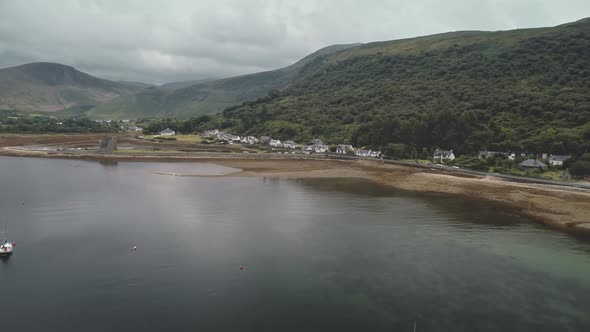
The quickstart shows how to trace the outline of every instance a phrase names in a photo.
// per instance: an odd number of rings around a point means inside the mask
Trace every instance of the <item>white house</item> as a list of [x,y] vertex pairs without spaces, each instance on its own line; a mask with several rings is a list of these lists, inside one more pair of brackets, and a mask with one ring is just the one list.
[[516,154],[514,153],[510,153],[512,154],[508,155],[508,159],[513,160],[515,160],[516,156]]
[[241,140],[240,136],[235,135],[231,134],[227,134],[226,137],[228,141],[240,142]]
[[271,140],[269,144],[271,145],[269,146],[278,147],[283,147],[283,145],[280,140],[273,140],[275,139]]
[[143,128],[134,126],[129,127],[125,128],[126,131],[134,131],[139,132],[143,131]]
[[283,147],[286,148],[291,149],[295,149],[299,147],[300,147],[300,145],[293,141],[287,141],[283,143]]
[[158,135],[161,136],[171,136],[175,135],[175,131],[170,129],[171,128],[166,128],[166,129],[159,132]]
[[358,149],[359,150],[356,150],[355,154],[357,155],[355,156],[364,157],[368,157],[371,150],[366,150]]
[[453,150],[441,150],[437,148],[433,156],[434,161],[435,160],[439,160],[440,162],[447,161],[451,161],[455,159],[455,154],[454,156]]
[[345,154],[349,152],[354,152],[354,148],[352,145],[340,144],[337,146],[336,153],[341,154]]
[[301,148],[303,149],[301,150],[306,151],[314,151],[314,145],[307,145]]
[[358,149],[360,150],[356,150],[355,155],[361,157],[370,157],[377,158],[381,156],[381,151],[364,150]]
[[376,151],[370,150],[369,155],[371,157],[377,158],[381,157],[381,151]]
[[328,145],[320,144],[316,144],[318,145],[313,145],[313,151],[317,153],[324,153],[329,151],[329,147]]
[[551,155],[548,159],[549,164],[550,164],[554,166],[562,166],[564,162],[565,161],[571,158],[570,156],[558,155]]
[[252,145],[257,144],[259,143],[259,139],[253,136],[246,136],[248,137],[243,137],[241,141],[242,143]]
[[203,132],[202,135],[204,137],[217,137],[219,135],[220,131],[218,129],[214,129],[212,130],[208,130]]

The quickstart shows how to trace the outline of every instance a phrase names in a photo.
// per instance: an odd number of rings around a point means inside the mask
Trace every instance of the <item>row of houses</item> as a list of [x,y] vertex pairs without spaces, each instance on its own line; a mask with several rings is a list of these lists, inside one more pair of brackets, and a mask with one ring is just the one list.
[[209,130],[202,133],[202,137],[213,138],[219,141],[226,141],[230,143],[241,143],[250,145],[259,144],[260,140],[253,136],[243,136],[243,137],[229,133],[224,132],[217,129]]
[[[565,161],[572,157],[568,155],[556,155],[543,153],[537,155],[535,159],[529,159],[519,164],[524,167],[539,168],[546,168],[548,165],[542,162],[543,160],[553,166],[562,166]],[[479,151],[479,158],[486,158],[494,156],[502,155],[507,156],[508,159],[512,160],[516,160],[516,154],[512,153],[493,151]],[[522,153],[519,155],[522,157],[526,157],[526,154]]]
[[[262,136],[259,138],[252,136],[241,137],[215,129],[206,131],[201,134],[204,137],[212,138],[220,141],[239,142],[252,145],[257,144],[264,145],[268,145],[274,148],[281,149],[289,149],[291,150],[300,149],[305,153],[329,153],[331,148],[320,139],[316,138],[312,140],[311,144],[303,145],[291,140],[284,142],[278,139],[274,139],[269,136]],[[336,154],[353,154],[360,157],[371,157],[376,158],[382,156],[381,151],[356,149],[351,145],[345,144],[339,144],[336,149]]]
[[[294,149],[301,148],[304,152],[311,153],[311,152],[318,153],[326,153],[330,152],[330,147],[321,140],[321,139],[312,139],[312,143],[308,145],[301,145],[292,141],[287,141],[283,143],[279,140],[272,140],[270,143],[271,146],[276,147],[280,147],[290,149]],[[345,144],[338,144],[335,153],[340,154],[353,154],[360,157],[368,157],[377,158],[382,156],[381,151],[370,150],[356,149],[351,145]]]
[[[529,159],[519,163],[519,166],[526,168],[533,168],[537,169],[539,168],[544,169],[549,166],[538,159]],[[571,156],[555,155],[551,155],[544,160],[553,166],[563,166],[565,161],[571,158]]]
[[[247,136],[241,137],[215,129],[203,132],[202,136],[216,139],[220,141],[235,142],[251,145],[260,144],[265,145],[269,145],[274,148],[293,149],[301,148],[304,152],[325,153],[329,152],[329,146],[323,143],[321,139],[313,139],[311,144],[307,145],[302,145],[293,141],[288,141],[282,142],[278,139],[274,139],[268,136],[261,136],[259,139],[253,136]],[[519,166],[526,168],[546,168],[547,164],[543,163],[541,159],[554,166],[562,166],[565,161],[571,158],[571,156],[557,155],[539,154],[536,159],[529,159],[519,163]],[[346,144],[339,144],[336,148],[336,154],[353,154],[359,157],[363,157],[378,158],[382,156],[381,151],[360,149],[355,149],[352,145]],[[453,161],[456,157],[453,150],[444,150],[437,148],[433,155],[433,160],[441,162]],[[500,155],[504,155],[511,160],[516,160],[516,154],[497,151],[484,151],[479,151],[478,158],[487,158]],[[157,134],[160,136],[170,136],[175,135],[175,131],[167,128]],[[141,131],[141,128],[135,127],[130,130]],[[519,155],[525,157],[524,152]]]
[[143,128],[135,126],[123,127],[125,126],[120,126],[120,129],[124,131],[131,132],[142,132],[143,130]]

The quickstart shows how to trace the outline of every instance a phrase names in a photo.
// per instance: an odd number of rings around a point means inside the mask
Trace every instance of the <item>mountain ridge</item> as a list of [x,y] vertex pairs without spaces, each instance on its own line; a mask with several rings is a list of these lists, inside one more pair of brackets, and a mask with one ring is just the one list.
[[308,63],[319,57],[353,47],[362,45],[358,43],[353,44],[337,44],[322,48],[308,55],[290,66],[273,70],[202,82],[189,86],[171,90],[162,88],[155,88],[142,91],[134,95],[130,95],[117,98],[108,103],[99,105],[87,112],[89,116],[97,118],[109,118],[168,117],[176,117],[183,118],[220,112],[226,107],[265,96],[270,90],[283,87],[296,78],[300,70]]
[[53,112],[75,107],[84,107],[88,108],[122,95],[133,93],[143,88],[129,83],[116,82],[98,78],[80,71],[71,66],[49,62],[35,62],[12,67],[0,69],[0,109],[23,111]]

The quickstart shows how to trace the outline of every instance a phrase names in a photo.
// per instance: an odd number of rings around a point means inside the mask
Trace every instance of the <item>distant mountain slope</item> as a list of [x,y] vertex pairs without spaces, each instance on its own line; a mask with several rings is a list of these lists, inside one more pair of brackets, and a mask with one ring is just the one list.
[[[284,87],[290,82],[297,77],[301,69],[308,63],[321,56],[360,45],[361,44],[348,44],[346,45],[333,45],[319,50],[309,55],[292,65],[281,69],[218,80],[207,81],[186,87],[182,87],[171,91],[170,85],[161,87],[144,90],[134,95],[130,95],[117,98],[108,103],[99,105],[87,113],[90,117],[101,118],[173,117],[183,118],[222,111],[225,107],[264,96],[272,89]],[[174,83],[172,88],[178,85]]]
[[39,62],[27,64],[15,67],[0,69],[0,109],[24,111],[33,111],[52,112],[74,107],[90,107],[117,97],[136,92],[143,88],[136,84],[116,82],[97,78],[79,71],[72,67],[54,63]]
[[141,89],[150,88],[148,87],[153,87],[156,85],[141,82],[129,81],[117,81],[117,83],[118,83],[129,86],[135,87]]
[[392,144],[419,151],[439,147],[471,152],[481,149],[552,152],[558,154],[590,150],[590,19],[554,27],[493,32],[468,31],[448,33],[416,38],[367,44],[314,59],[303,67],[297,80],[281,91],[270,96],[227,109],[211,126],[223,125],[237,133],[293,138],[304,141],[317,135],[331,142],[350,142],[356,145],[382,148]]
[[178,82],[172,82],[163,84],[158,87],[162,88],[166,88],[172,90],[189,87],[190,86],[215,80],[216,79],[201,79],[199,80],[184,81]]

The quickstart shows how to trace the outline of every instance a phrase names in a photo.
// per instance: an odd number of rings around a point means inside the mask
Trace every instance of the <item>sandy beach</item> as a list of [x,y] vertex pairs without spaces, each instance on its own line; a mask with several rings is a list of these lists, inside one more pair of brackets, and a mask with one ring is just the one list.
[[287,178],[324,178],[353,177],[362,178],[397,189],[409,191],[458,195],[467,199],[478,199],[492,203],[504,208],[514,209],[520,214],[552,227],[574,233],[583,233],[590,234],[590,192],[554,186],[509,182],[490,177],[467,177],[444,174],[434,171],[425,171],[421,169],[391,165],[386,165],[368,161],[328,161],[246,160],[216,160],[213,162],[226,166],[242,169],[241,172],[224,175],[229,177],[238,176],[272,177]]
[[[469,200],[482,200],[496,205],[500,208],[512,209],[522,215],[551,227],[564,231],[577,234],[590,234],[590,191],[586,190],[551,185],[509,182],[490,176],[472,176],[446,173],[433,169],[424,169],[384,164],[378,161],[358,160],[323,160],[320,155],[314,158],[282,155],[203,152],[199,153],[144,154],[138,155],[122,153],[106,155],[99,155],[93,152],[73,154],[51,153],[36,150],[31,151],[9,144],[15,142],[15,138],[3,140],[0,136],[0,155],[12,156],[80,159],[92,160],[149,161],[171,162],[175,161],[212,163],[235,168],[241,171],[217,176],[232,177],[247,177],[302,178],[361,178],[399,190],[456,195]],[[67,138],[69,143],[76,142],[94,142],[100,135],[74,137],[70,135],[58,138],[50,137],[43,139],[36,139],[36,144],[51,144],[63,141]],[[32,144],[28,139],[26,143]]]

